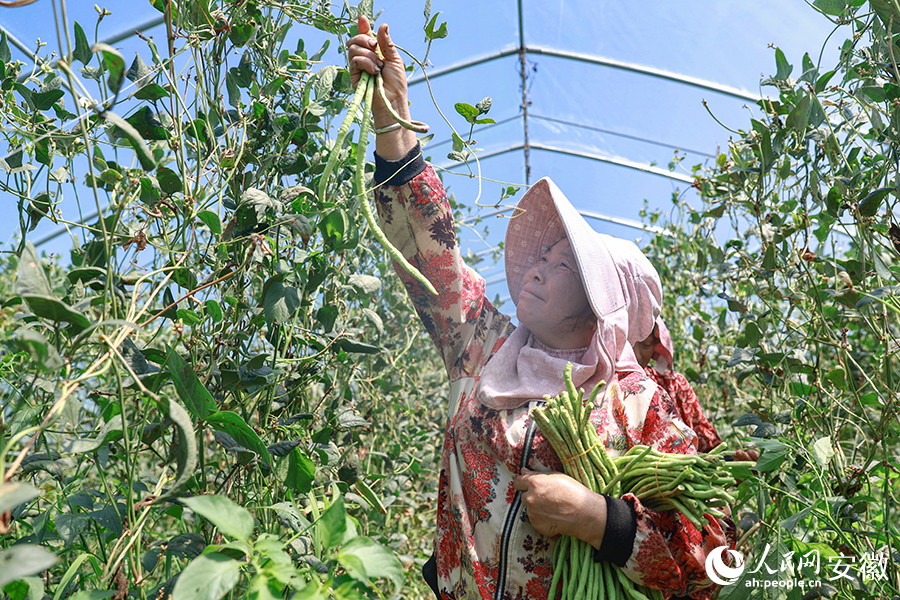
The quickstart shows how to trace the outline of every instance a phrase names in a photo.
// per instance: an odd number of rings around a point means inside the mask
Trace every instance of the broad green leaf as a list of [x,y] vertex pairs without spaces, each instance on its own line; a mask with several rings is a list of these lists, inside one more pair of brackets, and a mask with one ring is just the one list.
[[240,577],[241,562],[219,553],[212,553],[194,558],[181,573],[172,593],[172,600],[218,600],[234,588]]
[[36,92],[32,93],[32,101],[35,109],[41,111],[48,110],[59,100],[65,95],[64,91],[59,89],[42,92]]
[[176,480],[169,485],[167,490],[153,502],[157,504],[174,496],[188,483],[193,476],[198,462],[197,446],[192,422],[190,416],[184,408],[173,399],[169,398],[167,402],[164,398],[158,405],[159,410],[173,422],[177,429],[177,444],[175,448],[176,462]]
[[113,47],[104,43],[97,43],[92,48],[92,52],[101,52],[104,64],[109,74],[107,85],[114,94],[117,94],[125,78],[125,70],[126,70],[124,57]]
[[39,332],[33,329],[19,328],[13,335],[16,345],[25,350],[33,360],[37,363],[46,371],[52,372],[58,370],[63,367],[65,363],[54,346]]
[[828,15],[840,16],[846,9],[846,4],[845,0],[814,0],[813,6]]
[[212,495],[204,495],[181,499],[181,502],[188,506],[191,510],[207,519],[223,533],[245,542],[249,541],[253,533],[254,525],[254,519],[250,512],[224,496]]
[[30,501],[39,496],[39,490],[30,484],[23,482],[12,482],[0,484],[0,514],[1,514],[19,505]]
[[84,32],[80,24],[75,20],[74,25],[75,48],[73,52],[73,57],[84,65],[88,65],[92,61],[93,54]]
[[43,600],[45,593],[43,581],[39,576],[29,576],[10,583],[3,587],[3,591],[13,600]]
[[437,19],[440,16],[441,12],[437,12],[431,19],[425,29],[426,36],[428,40],[432,40],[444,38],[448,35],[447,26],[446,22],[442,23],[435,31],[435,27]]
[[53,566],[58,560],[57,555],[42,547],[31,544],[16,544],[6,550],[0,551],[0,587],[4,586],[9,583],[28,576],[35,575]]
[[214,322],[217,323],[221,322],[223,318],[223,312],[220,305],[218,301],[212,299],[205,301],[205,307],[207,312]]
[[381,280],[374,276],[362,274],[354,274],[349,277],[348,282],[349,284],[357,289],[363,294],[369,295],[377,293],[381,288],[382,285]]
[[317,529],[325,547],[326,548],[333,548],[339,546],[343,541],[347,530],[346,519],[346,512],[343,498],[340,494],[337,486],[333,486],[334,497],[331,505],[321,516],[317,523]]
[[793,67],[788,63],[784,54],[780,48],[776,48],[776,62],[777,72],[774,79],[781,81],[786,80],[791,74]]
[[171,375],[179,396],[190,414],[195,418],[203,420],[216,411],[217,407],[211,394],[199,379],[194,371],[174,349],[170,348],[166,364]]
[[19,260],[18,275],[14,290],[17,295],[23,295],[28,294],[44,296],[51,296],[52,294],[49,281],[44,270],[41,259],[34,245],[29,241],[27,241],[21,255]]
[[209,229],[212,234],[218,236],[222,233],[221,221],[218,214],[212,211],[207,210],[199,212],[197,216]]
[[377,579],[388,579],[393,583],[395,592],[402,586],[404,574],[402,565],[394,553],[371,538],[365,537],[356,537],[344,544],[337,556],[338,560],[351,576],[370,585]]
[[469,104],[460,102],[455,104],[455,110],[470,123],[474,123],[477,118],[481,114],[477,108]]
[[236,46],[242,46],[248,42],[253,35],[256,27],[251,23],[240,23],[236,24],[233,24],[229,33],[229,40]]
[[462,152],[466,148],[464,140],[456,133],[453,131],[452,136],[453,152]]
[[183,191],[183,185],[182,181],[176,172],[166,167],[158,167],[156,176],[160,186],[160,188],[165,194],[169,195]]
[[156,83],[149,83],[138,90],[134,93],[134,97],[140,100],[147,100],[154,102],[163,98],[169,97],[170,93],[167,89]]
[[150,171],[156,167],[156,161],[145,140],[135,128],[129,123],[111,111],[106,111],[104,114],[105,119],[117,126],[129,141],[140,163],[143,170]]
[[125,77],[136,84],[138,88],[142,88],[150,83],[153,74],[150,68],[144,63],[139,54],[135,54],[135,58],[132,63],[128,71],[126,72]]
[[4,29],[0,34],[0,62],[7,63],[11,62],[11,52],[8,43],[8,38],[7,34]]
[[884,187],[871,191],[859,204],[859,211],[860,215],[870,217],[874,216],[877,212],[887,194],[895,190],[895,187]]
[[81,313],[69,306],[65,303],[51,296],[45,296],[30,294],[21,294],[22,298],[36,316],[56,322],[69,322],[77,333],[91,326],[91,321]]
[[354,248],[358,245],[359,239],[359,232],[356,226],[344,209],[338,208],[329,213],[319,223],[319,229],[329,250],[336,252]]
[[812,445],[811,450],[814,458],[822,467],[826,467],[835,454],[830,436],[824,436],[815,441]]
[[314,464],[299,448],[295,447],[288,456],[288,469],[285,481],[285,485],[294,490],[300,493],[308,493],[311,489],[315,476],[316,469]]
[[271,325],[275,323],[282,325],[289,322],[299,307],[301,302],[301,296],[298,289],[293,286],[287,286],[279,281],[271,281],[265,288],[263,300],[263,306],[267,322]]
[[123,424],[121,415],[116,415],[106,422],[96,436],[90,438],[69,440],[63,441],[61,451],[67,454],[80,454],[92,451],[104,445],[118,440],[123,437]]
[[219,411],[209,415],[205,420],[210,425],[227,433],[242,446],[255,452],[262,462],[266,465],[271,465],[272,461],[266,446],[261,440],[256,432],[236,413],[229,411]]
[[169,136],[167,131],[158,117],[149,106],[143,106],[134,113],[125,119],[138,133],[144,140],[167,140]]

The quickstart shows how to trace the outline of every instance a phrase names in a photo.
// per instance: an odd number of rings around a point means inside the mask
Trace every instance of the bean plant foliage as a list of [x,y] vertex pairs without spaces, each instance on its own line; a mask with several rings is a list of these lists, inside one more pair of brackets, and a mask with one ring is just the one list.
[[[336,148],[333,136],[353,94],[347,67],[321,61],[328,48],[343,48],[361,11],[373,19],[371,2],[355,6],[307,2],[152,0],[165,19],[165,32],[129,61],[114,48],[88,41],[108,12],[98,8],[98,23],[61,23],[60,51],[42,56],[43,67],[12,60],[7,38],[0,39],[0,107],[3,121],[2,190],[20,209],[18,248],[3,258],[0,324],[2,399],[0,425],[0,598],[74,598],[380,598],[422,595],[418,567],[430,552],[434,514],[436,451],[444,416],[441,360],[424,339],[408,297],[381,248],[370,241],[354,187],[356,139]],[[67,257],[43,256],[28,237],[42,219],[66,226],[74,246]],[[314,194],[327,159],[341,153],[327,197]],[[425,7],[432,39],[447,35]],[[326,44],[308,49],[302,39],[312,32]],[[371,163],[365,163],[365,180],[371,188]]]
[[[894,2],[859,1],[811,2],[848,40],[834,35],[828,43],[840,46],[839,64],[823,65],[807,53],[796,65],[775,47],[775,73],[761,82],[767,97],[752,107],[755,116],[746,126],[734,130],[729,147],[710,165],[693,167],[703,206],[693,208],[676,196],[671,215],[646,214],[648,221],[667,230],[649,242],[646,250],[661,272],[667,292],[666,319],[676,343],[676,363],[691,381],[720,431],[730,440],[742,439],[762,451],[756,469],[744,471],[737,513],[746,568],[737,584],[723,588],[720,598],[789,597],[892,598],[900,591],[897,566],[900,561],[900,484],[898,389],[900,228],[894,215],[900,195],[900,67],[900,7]],[[789,579],[822,583],[816,589],[748,588],[754,578],[785,582]]]

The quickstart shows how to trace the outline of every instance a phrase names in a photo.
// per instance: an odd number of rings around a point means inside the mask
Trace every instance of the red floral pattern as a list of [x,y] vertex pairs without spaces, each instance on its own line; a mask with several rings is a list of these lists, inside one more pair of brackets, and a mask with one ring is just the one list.
[[[562,464],[538,429],[527,449],[531,409],[543,402],[538,399],[519,409],[496,411],[477,401],[474,392],[480,371],[515,328],[509,317],[500,313],[485,299],[485,281],[464,264],[452,228],[452,213],[442,184],[430,166],[404,186],[381,186],[375,196],[385,232],[403,255],[435,285],[439,296],[433,296],[403,270],[398,271],[425,326],[443,357],[450,381],[450,411],[442,450],[437,513],[436,555],[440,592],[444,600],[494,599],[502,562],[506,567],[504,588],[498,596],[506,600],[546,597],[552,576],[552,556],[556,541],[536,533],[522,509],[512,521],[507,556],[501,556],[501,537],[515,497],[513,482],[519,472],[524,452],[528,452],[527,468],[540,472],[561,471]],[[632,496],[625,495],[637,514],[637,535],[631,557],[623,569],[629,578],[672,594],[692,594],[696,599],[708,598],[713,590],[704,570],[706,554],[717,546],[733,544],[735,530],[731,519],[711,519],[700,533],[678,513],[650,510]],[[643,374],[631,373],[616,376],[598,400],[591,419],[612,456],[636,444],[648,444],[666,452],[695,453],[695,435],[682,421],[669,396]]]
[[646,374],[667,392],[674,402],[683,420],[697,435],[697,449],[699,453],[707,453],[723,442],[715,428],[708,420],[696,394],[684,375],[670,371],[661,373],[653,367],[646,367]]

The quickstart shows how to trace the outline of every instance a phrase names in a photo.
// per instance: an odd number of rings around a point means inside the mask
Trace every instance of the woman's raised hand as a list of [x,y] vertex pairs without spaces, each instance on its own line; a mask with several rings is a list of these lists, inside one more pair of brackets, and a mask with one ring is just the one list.
[[[358,34],[348,41],[349,65],[352,83],[354,87],[358,84],[361,72],[365,71],[373,75],[380,73],[383,79],[385,94],[396,112],[401,118],[409,120],[410,116],[407,95],[407,86],[405,66],[399,52],[392,43],[387,24],[380,24],[376,39],[373,35],[368,19],[364,16],[360,16],[358,22]],[[387,160],[398,160],[416,145],[417,141],[414,133],[402,127],[395,130],[376,135],[376,150],[381,157]],[[373,101],[372,110],[375,129],[381,129],[396,122],[384,106],[377,93]]]

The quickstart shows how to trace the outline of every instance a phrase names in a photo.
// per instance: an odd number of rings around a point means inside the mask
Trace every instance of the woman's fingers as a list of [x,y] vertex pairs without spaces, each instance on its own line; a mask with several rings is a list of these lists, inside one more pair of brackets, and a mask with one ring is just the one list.
[[380,72],[383,64],[377,53],[377,40],[372,36],[370,26],[366,17],[360,15],[358,23],[359,34],[350,39],[347,44],[349,55],[349,64],[352,83],[354,87],[358,83],[361,71],[366,71],[373,75]]

